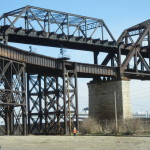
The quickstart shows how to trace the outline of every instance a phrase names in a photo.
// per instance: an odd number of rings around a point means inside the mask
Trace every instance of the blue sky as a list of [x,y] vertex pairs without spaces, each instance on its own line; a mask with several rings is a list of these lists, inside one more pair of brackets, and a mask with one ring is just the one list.
[[[12,0],[1,0],[0,14],[28,5],[40,7],[55,10],[87,16],[97,18],[103,19],[113,35],[117,39],[123,30],[140,22],[150,19],[149,8],[150,4],[150,0]],[[148,81],[141,82],[139,81],[131,81],[131,93],[133,112],[142,111],[146,112],[147,110],[150,112],[149,90],[150,86]],[[83,92],[79,92],[80,106],[80,110],[88,105],[88,92],[86,83],[90,80],[85,79],[83,80],[79,80],[79,91]],[[80,61],[91,63],[93,62],[92,53],[80,52],[81,51],[66,50],[71,56],[71,60],[75,60]],[[58,57],[59,53],[59,49],[55,48],[40,47],[34,46],[32,47],[36,52],[55,57]],[[22,48],[28,50],[29,45],[11,44],[14,46]],[[143,90],[140,92],[141,87]],[[85,89],[84,91],[81,89]],[[87,57],[82,57],[85,56]],[[77,58],[78,55],[78,60]]]
[[93,17],[98,18],[100,18],[104,20],[112,32],[116,39],[118,37],[122,31],[122,30],[135,24],[142,21],[149,19],[149,13],[148,13],[150,1],[146,0],[91,0],[43,0],[39,1],[39,0],[10,0],[5,0],[1,2],[1,6],[0,13],[1,14],[4,12],[18,8],[28,5],[36,6],[51,9],[56,10],[73,13],[81,15]]

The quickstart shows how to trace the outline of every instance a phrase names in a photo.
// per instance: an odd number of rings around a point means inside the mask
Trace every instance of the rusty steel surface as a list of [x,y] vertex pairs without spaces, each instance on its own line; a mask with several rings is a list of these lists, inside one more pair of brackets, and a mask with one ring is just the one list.
[[[33,65],[31,69],[35,73],[39,72],[39,69],[40,71],[42,66],[43,68],[42,72],[43,71],[47,69],[54,69],[58,75],[60,70],[61,73],[62,68],[62,64],[63,62],[58,59],[57,59],[34,53],[25,51],[0,43],[0,57],[4,57],[8,59],[11,59],[17,61],[26,63],[27,67],[27,70],[30,70],[31,65]],[[92,64],[76,63],[77,67],[78,77],[86,77],[99,76],[99,75],[104,76],[116,77],[116,69],[113,67],[101,66]],[[69,66],[70,66],[76,62],[68,62],[67,60],[66,64]],[[34,70],[35,67],[35,72]]]
[[[81,72],[79,75],[80,76],[87,77],[95,75],[106,75],[110,76],[114,74],[113,67],[117,66],[117,74],[119,78],[126,76],[130,78],[149,79],[149,71],[150,73],[149,65],[146,60],[150,58],[149,47],[149,32],[150,28],[149,24],[150,20],[145,21],[123,31],[123,32],[117,41],[114,38],[104,21],[100,19],[78,15],[47,9],[31,6],[25,6],[25,7],[14,10],[3,14],[0,18],[2,24],[0,27],[0,40],[5,43],[9,42],[13,42],[39,45],[57,47],[62,47],[71,49],[78,50],[92,51],[94,55],[94,64],[98,64],[98,57],[101,51],[108,54],[104,59],[101,64],[101,68],[97,66],[85,67],[85,63],[82,66],[80,62],[80,68],[78,67]],[[59,64],[54,61],[49,62],[42,58],[45,62],[41,63],[42,60],[34,56],[28,55],[28,61],[32,64],[36,63],[42,66],[55,67],[57,64],[60,68]],[[147,46],[143,45],[143,40],[148,42]],[[124,60],[121,60],[122,56],[126,56]],[[136,41],[135,39],[134,36],[138,36]],[[88,75],[86,76],[87,70],[89,70]],[[134,59],[134,64],[132,63],[132,59]],[[106,66],[109,66],[113,68],[107,68]],[[104,70],[103,65],[106,67]],[[102,70],[104,71],[102,74]],[[85,73],[83,76],[83,72]]]
[[[63,46],[72,49],[77,49],[89,51],[102,51],[113,50],[117,46],[114,38],[110,31],[103,20],[95,18],[78,15],[57,11],[31,6],[25,6],[25,7],[9,12],[3,14],[0,19],[3,23],[0,29],[1,35],[0,39],[5,41],[7,44],[7,41],[20,43],[40,45],[47,46],[59,47]],[[21,22],[22,26],[19,25]]]
[[[0,29],[0,54],[0,119],[4,120],[4,125],[0,127],[0,134],[4,135],[19,134],[25,135],[26,133],[51,134],[70,134],[72,129],[76,126],[77,130],[79,125],[78,112],[78,91],[77,78],[92,78],[99,81],[120,80],[124,78],[133,79],[150,80],[150,20],[145,21],[123,31],[117,41],[114,38],[104,21],[100,19],[51,10],[32,6],[25,6],[25,7],[5,13],[0,17],[1,24]],[[18,43],[31,44],[71,49],[89,51],[93,52],[93,59],[94,64],[67,61],[62,59],[58,59],[22,50],[8,45],[8,42],[14,42]],[[106,54],[99,65],[98,59],[102,52]],[[29,123],[26,131],[27,122]],[[26,106],[28,110],[26,113]]]
[[[120,42],[120,50],[127,49],[129,49],[129,51],[124,60],[122,60],[122,62],[120,70],[122,74],[130,76],[134,76],[135,74],[138,76],[143,76],[143,79],[148,77],[150,73],[150,20],[148,20],[134,26],[124,30],[120,36],[117,41],[118,45]],[[145,53],[147,55],[142,55]],[[135,77],[136,79],[136,76]]]
[[0,124],[0,135],[25,135],[26,133],[26,115],[27,117],[26,110],[26,88],[25,69],[25,65],[26,64],[15,61],[9,59],[1,58],[0,59],[0,119],[5,123],[1,126]]

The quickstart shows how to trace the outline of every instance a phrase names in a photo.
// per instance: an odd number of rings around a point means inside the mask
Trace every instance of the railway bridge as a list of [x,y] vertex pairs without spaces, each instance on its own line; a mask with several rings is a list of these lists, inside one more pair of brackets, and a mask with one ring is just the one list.
[[[150,80],[150,52],[149,48],[150,40],[150,20],[146,21],[127,29],[125,29],[117,41],[114,38],[104,21],[100,19],[88,17],[62,12],[30,6],[25,7],[5,13],[0,17],[1,24],[0,29],[0,92],[0,118],[4,120],[4,124],[0,126],[0,134],[7,135],[20,134],[24,135],[32,133],[45,134],[66,134],[71,131],[73,127],[78,127],[79,120],[78,117],[78,85],[77,78],[94,78],[88,85],[89,89],[89,99],[90,115],[98,119],[110,119],[114,117],[114,103],[112,99],[115,90],[117,93],[117,98],[118,116],[123,116],[123,118],[131,117],[131,113],[129,97],[129,79]],[[93,53],[93,64],[89,64],[69,61],[64,58],[54,58],[26,51],[10,46],[9,42],[21,43],[54,47],[62,47],[77,50],[89,51]],[[106,56],[100,64],[98,58],[102,53],[106,53]],[[108,109],[113,111],[108,112]]]

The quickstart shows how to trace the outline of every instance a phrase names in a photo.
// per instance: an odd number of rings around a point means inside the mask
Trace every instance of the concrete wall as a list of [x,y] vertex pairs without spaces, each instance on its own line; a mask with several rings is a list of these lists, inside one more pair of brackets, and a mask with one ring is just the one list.
[[129,89],[130,83],[130,81],[120,80],[122,81],[112,81],[102,82],[98,82],[90,81],[92,82],[88,83],[89,93],[89,116],[94,118],[97,120],[110,119],[114,119],[115,117],[115,98],[114,93],[116,90],[116,94],[117,112],[118,118],[122,117],[125,118],[131,118],[132,116],[131,112],[130,93]]

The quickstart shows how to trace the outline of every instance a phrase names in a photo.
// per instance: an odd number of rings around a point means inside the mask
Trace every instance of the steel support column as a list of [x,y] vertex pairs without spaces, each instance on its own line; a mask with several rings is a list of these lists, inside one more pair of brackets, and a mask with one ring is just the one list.
[[77,80],[77,75],[76,64],[69,66],[64,62],[63,65],[63,73],[60,74],[60,77],[52,77],[45,75],[37,74],[33,74],[35,75],[28,73],[27,76],[27,85],[28,105],[28,133],[45,134],[66,134],[71,133],[75,126],[78,130],[79,123],[78,125],[78,101]]
[[25,135],[26,133],[26,92],[25,75],[25,65],[22,63],[17,62],[2,58],[0,58],[0,118],[4,119],[3,120],[2,126],[0,123],[0,130],[3,132],[0,132],[0,134],[11,135]]
[[98,64],[98,58],[99,52],[94,52],[94,64]]
[[64,116],[65,114],[65,120],[64,125],[65,123],[65,128],[66,134],[71,134],[72,131],[75,126],[78,130],[79,125],[78,114],[78,99],[77,82],[77,77],[76,64],[73,66],[67,66],[64,61],[64,64],[64,95],[64,106],[65,110]]

